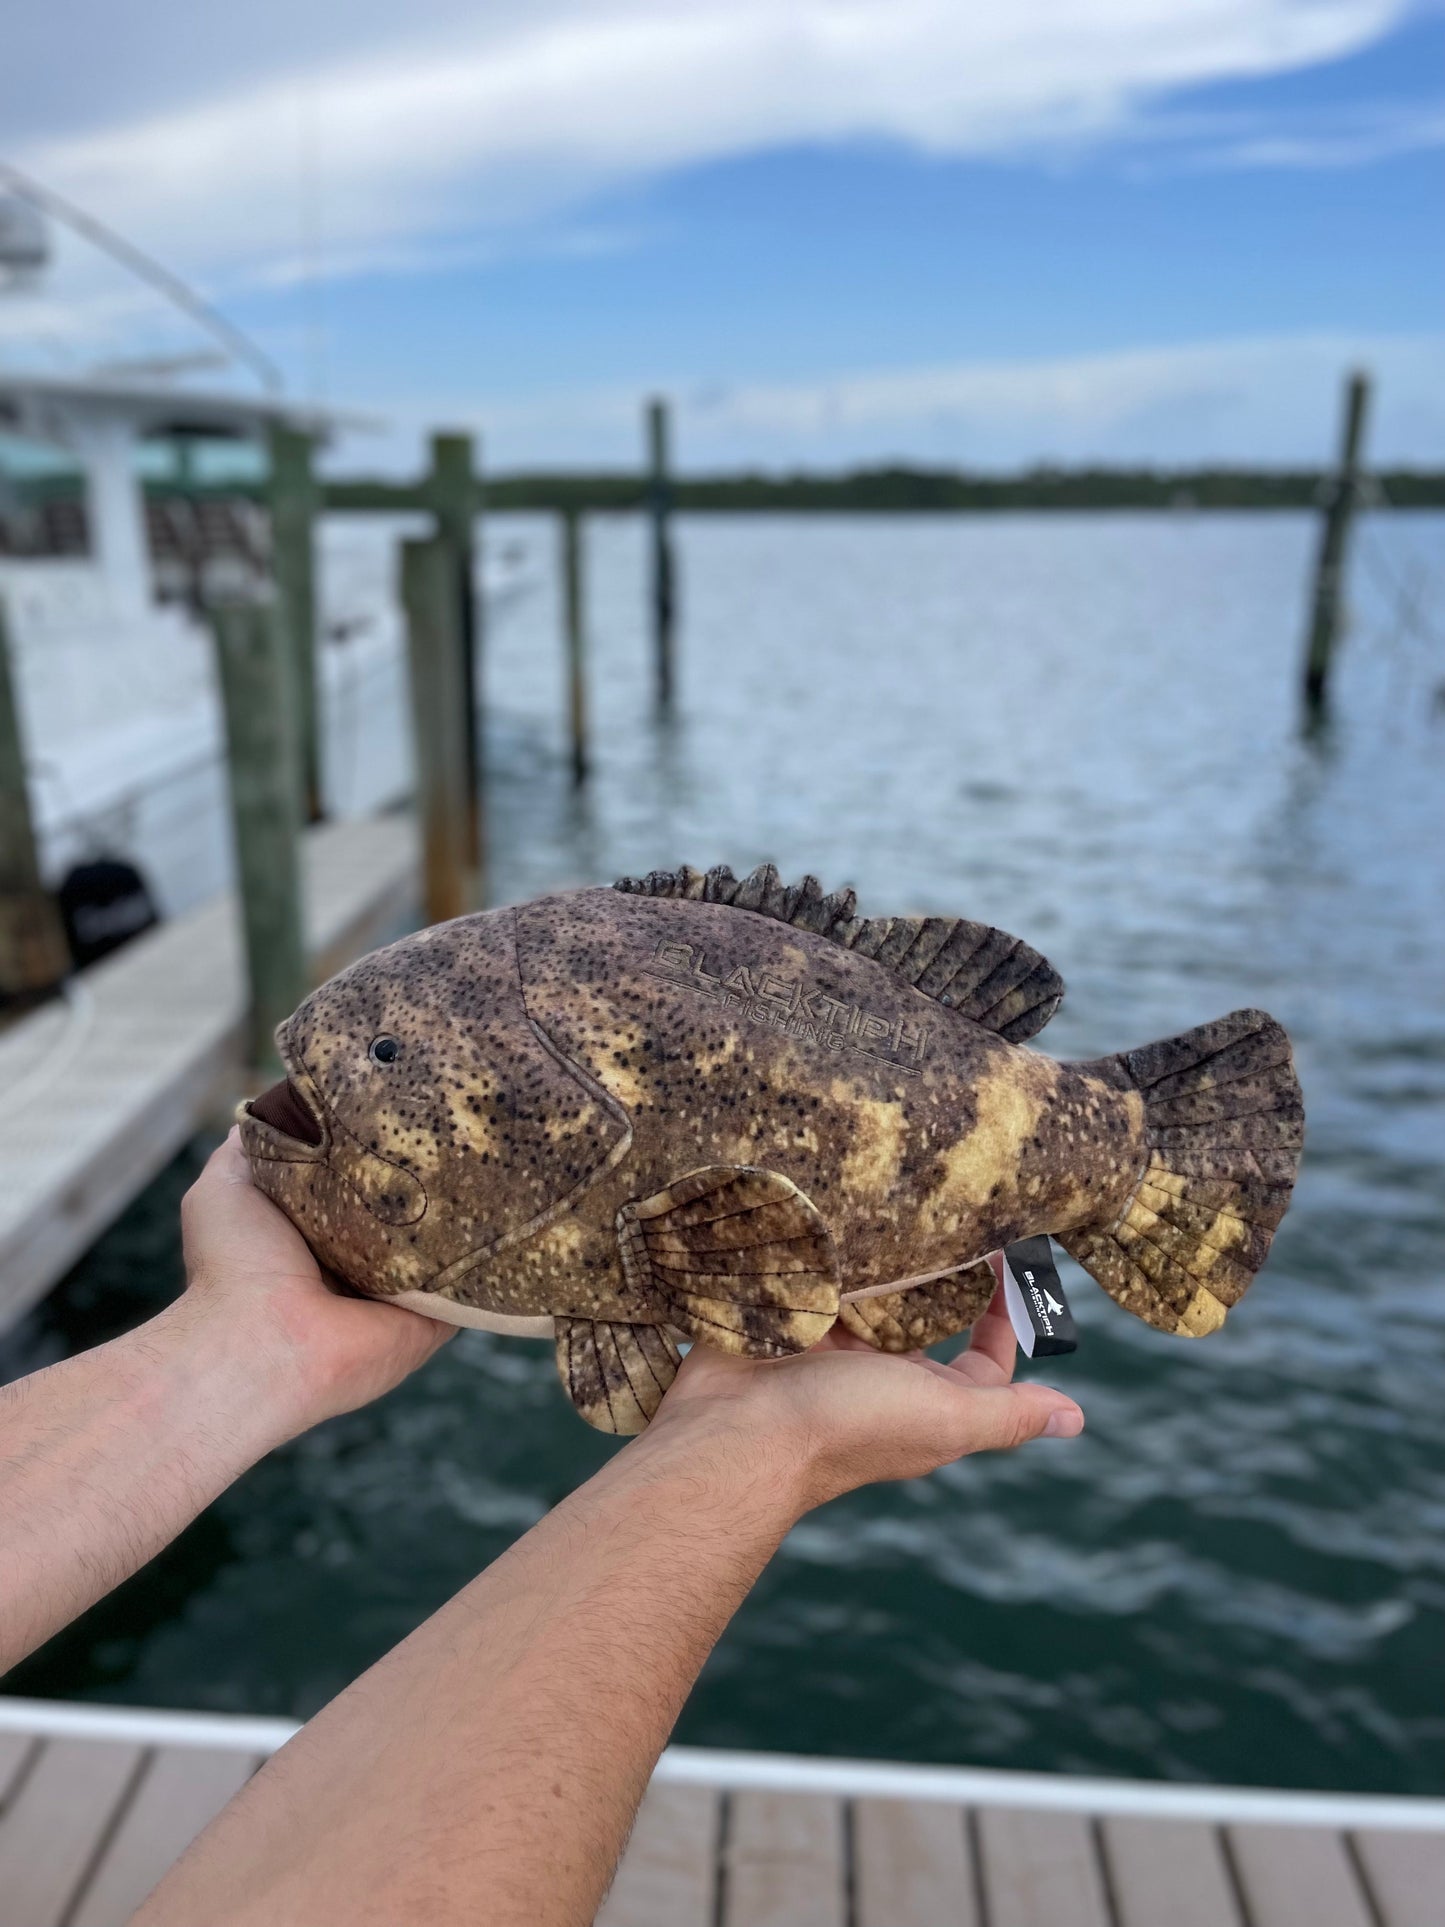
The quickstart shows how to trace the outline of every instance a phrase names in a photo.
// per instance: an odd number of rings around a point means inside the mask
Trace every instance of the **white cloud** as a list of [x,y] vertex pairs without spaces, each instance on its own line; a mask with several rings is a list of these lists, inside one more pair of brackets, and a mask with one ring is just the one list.
[[[869,371],[815,383],[675,388],[679,458],[684,467],[830,467],[895,458],[984,469],[1008,469],[1039,462],[1310,464],[1327,459],[1335,443],[1342,376],[1362,364],[1377,377],[1367,446],[1372,463],[1438,464],[1445,422],[1445,337],[1317,334],[1151,347],[1098,355]],[[443,422],[475,426],[484,434],[489,465],[505,469],[533,464],[633,466],[639,458],[641,397],[633,391],[607,389],[530,395],[406,397],[390,410],[397,427],[385,443],[353,444],[343,452],[348,469],[385,461],[405,468],[414,460],[416,427]]]
[[1353,118],[1344,125],[1305,131],[1284,129],[1257,133],[1220,144],[1205,153],[1206,163],[1213,167],[1332,170],[1351,168],[1445,145],[1445,106],[1419,112]]
[[23,300],[0,301],[0,343],[23,343],[27,346],[44,339],[61,346],[92,351],[116,330],[148,312],[153,299],[144,288],[122,288],[95,297],[81,308],[40,289]]
[[883,138],[942,153],[991,153],[1085,142],[1127,129],[1130,119],[1183,87],[1281,72],[1347,54],[1371,42],[1404,16],[1409,0],[1021,0],[1005,8],[929,0],[539,0],[522,16],[509,5],[465,24],[408,16],[409,42],[387,44],[374,23],[368,50],[253,77],[236,89],[32,145],[18,158],[43,178],[192,272],[273,279],[319,232],[323,259],[344,272],[440,240],[553,216],[606,188],[681,166],[787,143]]

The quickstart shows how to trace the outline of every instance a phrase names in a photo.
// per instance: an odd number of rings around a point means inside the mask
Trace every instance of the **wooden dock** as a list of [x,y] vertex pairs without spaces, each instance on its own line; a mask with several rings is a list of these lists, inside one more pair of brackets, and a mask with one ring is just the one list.
[[[1445,1800],[1283,1793],[670,1748],[661,1761],[598,1927],[1438,1927],[1445,1918]],[[294,1728],[286,1722],[0,1699],[0,1927],[118,1927],[196,1834]]]
[[[0,1082],[7,1099],[0,1131],[0,1163],[7,1177],[0,1203],[0,1331],[15,1321],[61,1277],[132,1198],[235,1093],[246,992],[236,901],[229,892],[147,934],[78,978],[66,999],[38,1010],[0,1033]],[[385,937],[415,906],[419,866],[416,833],[409,816],[390,815],[328,823],[306,833],[302,847],[307,943],[318,980]]]

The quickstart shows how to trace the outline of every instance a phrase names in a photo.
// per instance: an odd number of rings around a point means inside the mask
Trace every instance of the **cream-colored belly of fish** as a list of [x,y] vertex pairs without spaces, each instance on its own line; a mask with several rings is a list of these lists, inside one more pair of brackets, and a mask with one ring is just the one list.
[[438,1321],[461,1327],[479,1329],[514,1337],[553,1339],[556,1320],[550,1315],[530,1315],[495,1312],[464,1304],[440,1292],[421,1290],[408,1290],[387,1295],[385,1301],[421,1313]]
[[[494,1312],[463,1304],[438,1292],[409,1290],[389,1295],[385,1301],[460,1328],[479,1329],[510,1337],[552,1340],[555,1335],[555,1318],[550,1315],[529,1315]],[[846,1291],[841,1296],[841,1303],[850,1304],[909,1289],[948,1275],[946,1270]]]

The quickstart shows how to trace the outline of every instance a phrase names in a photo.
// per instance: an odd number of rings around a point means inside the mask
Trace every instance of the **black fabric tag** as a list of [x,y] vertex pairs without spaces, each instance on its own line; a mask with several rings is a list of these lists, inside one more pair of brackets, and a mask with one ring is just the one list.
[[1040,1235],[1013,1243],[1003,1250],[1006,1305],[1018,1343],[1027,1357],[1059,1356],[1078,1350],[1077,1329],[1063,1290],[1047,1235]]

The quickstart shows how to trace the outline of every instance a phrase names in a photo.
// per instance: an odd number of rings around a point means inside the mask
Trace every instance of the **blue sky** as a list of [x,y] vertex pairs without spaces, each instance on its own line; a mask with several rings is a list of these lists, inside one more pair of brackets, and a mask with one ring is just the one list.
[[[277,20],[278,55],[269,64],[254,40],[227,93],[185,65],[111,99],[92,80],[45,94],[46,40],[34,15],[19,160],[194,275],[285,364],[297,388],[386,414],[391,430],[347,451],[350,459],[404,465],[425,422],[477,426],[497,463],[629,461],[641,393],[657,386],[676,396],[683,462],[788,466],[899,458],[1009,466],[1038,459],[1289,461],[1319,457],[1330,442],[1339,372],[1363,358],[1380,374],[1376,455],[1445,465],[1445,12],[1375,0],[1019,0],[1016,20],[994,34],[930,0],[874,5],[647,5],[578,0],[458,15],[436,0],[401,44],[381,13],[341,44],[313,4],[300,68]],[[95,329],[148,340],[167,328],[67,250],[61,264]],[[84,360],[100,338],[71,318],[57,351]],[[174,26],[142,3],[140,25]]]

